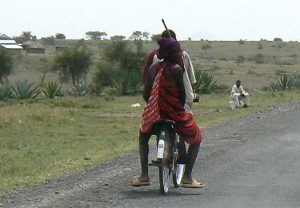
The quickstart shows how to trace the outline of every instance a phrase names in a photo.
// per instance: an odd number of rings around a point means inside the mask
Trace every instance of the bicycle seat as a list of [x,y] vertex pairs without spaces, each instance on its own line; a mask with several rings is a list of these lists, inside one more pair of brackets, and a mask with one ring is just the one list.
[[165,120],[158,122],[153,125],[152,130],[151,129],[152,134],[159,134],[162,129],[173,129],[176,123],[175,121],[169,119],[165,119]]
[[166,119],[160,122],[160,123],[173,125],[177,122],[174,121],[169,119]]

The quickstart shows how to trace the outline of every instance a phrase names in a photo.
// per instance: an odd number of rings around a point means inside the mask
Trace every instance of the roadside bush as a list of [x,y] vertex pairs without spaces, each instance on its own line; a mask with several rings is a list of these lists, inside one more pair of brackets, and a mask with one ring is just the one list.
[[300,74],[296,75],[295,75],[293,79],[292,86],[299,89],[300,87]]
[[236,63],[244,63],[245,61],[245,57],[241,55],[239,55],[236,60]]
[[5,101],[11,98],[12,98],[12,91],[10,86],[6,85],[0,85],[0,99],[1,101]]
[[254,59],[255,63],[259,64],[263,64],[265,62],[265,58],[263,54],[258,54],[256,55],[255,55]]
[[48,98],[52,99],[56,97],[57,96],[61,96],[62,92],[61,94],[61,86],[59,86],[57,82],[51,82],[47,83],[44,87],[43,92],[47,97]]
[[78,96],[84,96],[88,94],[90,92],[91,86],[87,81],[81,81],[83,82],[76,83],[72,89],[73,95]]
[[13,65],[13,60],[11,56],[6,53],[8,52],[4,51],[1,47],[0,50],[0,84],[3,84],[3,79],[5,79],[11,72]]
[[122,95],[134,95],[140,92],[141,92],[142,83],[141,80],[142,80],[138,73],[133,71],[132,72],[128,72],[124,71],[122,72],[120,72],[120,76],[113,82],[113,87],[116,89],[112,92],[115,94]]
[[85,75],[88,73],[91,63],[91,55],[86,49],[82,48],[80,49],[72,49],[74,50],[68,49],[64,50],[64,51],[55,57],[54,64],[54,69],[52,70],[59,70],[60,72],[60,77],[61,81],[68,81],[69,77],[73,78],[72,79],[72,83],[75,85],[76,82],[80,82],[81,79],[84,79]]
[[100,63],[97,66],[98,70],[95,75],[94,78],[94,83],[100,83],[104,86],[112,86],[113,84],[113,80],[115,80],[118,78],[120,69],[115,65],[105,61]]
[[292,88],[293,84],[293,79],[288,77],[286,74],[284,74],[282,75],[277,77],[275,82],[271,83],[271,90],[276,91],[280,91],[278,90],[284,91]]
[[201,71],[196,71],[195,76],[195,77],[197,81],[194,85],[194,90],[195,88],[196,93],[205,94],[209,93],[216,89],[218,85],[217,86],[217,81],[214,80],[214,76],[205,72]]
[[141,70],[146,62],[147,54],[143,50],[143,42],[139,41],[134,41],[133,43],[135,47],[129,46],[127,41],[115,41],[109,46],[104,50],[104,60],[98,66],[98,71],[94,78],[94,82],[96,86],[100,84],[103,86],[112,88],[108,91],[112,94],[125,95],[132,95],[140,92],[142,84]]
[[102,96],[105,90],[105,86],[100,82],[99,82],[95,84],[92,89],[92,93],[97,96]]
[[20,99],[20,100],[25,99],[32,99],[36,98],[39,95],[40,91],[38,86],[34,86],[34,84],[32,83],[30,83],[26,80],[18,80],[12,87],[12,92],[13,98]]

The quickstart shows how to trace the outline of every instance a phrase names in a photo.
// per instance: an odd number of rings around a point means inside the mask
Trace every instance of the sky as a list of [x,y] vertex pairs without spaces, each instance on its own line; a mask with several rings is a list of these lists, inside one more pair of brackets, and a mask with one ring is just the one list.
[[164,29],[161,19],[163,18],[169,28],[175,31],[179,40],[186,40],[190,38],[194,40],[206,39],[211,40],[258,40],[263,39],[272,40],[276,37],[281,38],[286,41],[300,40],[300,0],[171,0],[76,0],[0,0],[0,32],[10,36],[19,36],[24,31],[30,31],[32,35],[36,35],[38,38],[51,36],[57,33],[64,33],[68,39],[77,39],[86,38],[85,33],[89,31],[99,31],[108,33],[107,38],[116,35],[122,35],[128,37],[135,31],[147,32],[151,35],[161,33]]

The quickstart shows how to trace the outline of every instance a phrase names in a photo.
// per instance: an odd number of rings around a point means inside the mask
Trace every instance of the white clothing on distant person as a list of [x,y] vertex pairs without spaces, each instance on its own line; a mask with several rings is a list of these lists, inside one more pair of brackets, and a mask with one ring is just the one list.
[[230,100],[231,98],[230,105],[232,109],[235,109],[237,107],[245,107],[249,106],[250,102],[249,95],[249,93],[245,92],[242,86],[237,87],[236,83],[232,88],[231,93]]
[[[196,80],[193,66],[189,56],[187,52],[186,51],[182,51],[182,58],[185,70],[184,71],[183,75],[183,79],[186,96],[186,102],[184,107],[186,111],[187,112],[191,111],[191,110],[193,103],[194,95],[195,97],[192,87],[192,85],[196,83]],[[156,56],[158,55],[154,55],[153,58],[152,65],[153,65],[159,62],[161,60]]]

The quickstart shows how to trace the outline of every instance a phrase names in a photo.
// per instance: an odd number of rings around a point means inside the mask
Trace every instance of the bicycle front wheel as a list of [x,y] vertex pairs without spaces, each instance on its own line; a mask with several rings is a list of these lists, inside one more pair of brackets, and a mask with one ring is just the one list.
[[164,166],[160,167],[159,168],[159,178],[160,186],[160,190],[162,194],[167,194],[169,190],[170,180],[170,171],[168,167]]
[[170,182],[170,177],[171,173],[170,169],[171,155],[171,139],[168,131],[166,133],[164,136],[164,148],[162,162],[160,167],[159,168],[159,176],[160,190],[162,194],[167,194],[169,190]]

